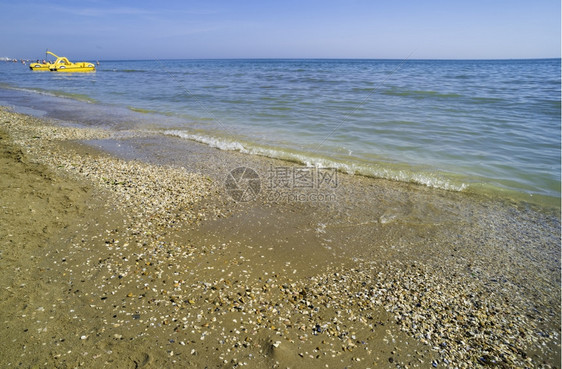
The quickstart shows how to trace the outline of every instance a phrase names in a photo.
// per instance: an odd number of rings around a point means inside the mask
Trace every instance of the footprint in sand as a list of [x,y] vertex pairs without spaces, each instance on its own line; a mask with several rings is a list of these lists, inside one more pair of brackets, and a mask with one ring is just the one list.
[[134,368],[141,368],[147,365],[151,364],[152,360],[151,356],[149,354],[145,353],[144,353],[140,355],[140,358],[133,360],[134,364],[135,364]]

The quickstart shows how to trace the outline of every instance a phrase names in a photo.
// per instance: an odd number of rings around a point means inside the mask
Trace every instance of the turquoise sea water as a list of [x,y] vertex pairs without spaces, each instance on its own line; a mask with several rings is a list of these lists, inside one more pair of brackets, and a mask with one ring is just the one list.
[[220,148],[292,160],[307,164],[338,168],[342,171],[415,183],[457,191],[484,191],[528,199],[538,199],[558,205],[560,200],[561,59],[538,60],[449,61],[429,60],[175,60],[149,61],[102,61],[95,74],[63,74],[48,72],[33,72],[21,64],[0,63],[0,104],[26,108],[36,113],[77,121],[85,120],[90,124],[108,125],[116,129],[146,129],[201,142]]

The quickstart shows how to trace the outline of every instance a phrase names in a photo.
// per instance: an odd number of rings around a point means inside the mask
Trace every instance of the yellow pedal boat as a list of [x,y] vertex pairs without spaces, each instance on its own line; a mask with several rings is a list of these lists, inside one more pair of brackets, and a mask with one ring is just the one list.
[[36,62],[31,62],[29,66],[30,69],[34,71],[49,71],[53,63],[49,62],[44,63]]
[[51,63],[37,63],[35,62],[30,64],[30,69],[36,71],[49,71],[50,69]]
[[86,62],[71,62],[65,57],[60,57],[49,51],[45,52],[57,58],[54,62],[40,63],[30,63],[30,69],[36,71],[47,70],[61,72],[88,72],[95,71],[95,67],[94,63]]

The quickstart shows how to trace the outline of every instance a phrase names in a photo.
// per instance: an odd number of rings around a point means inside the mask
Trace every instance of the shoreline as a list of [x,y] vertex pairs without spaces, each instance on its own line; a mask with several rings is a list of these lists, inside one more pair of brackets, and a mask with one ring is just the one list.
[[[236,166],[246,166],[266,175],[271,167],[294,171],[299,165],[214,149],[204,145],[155,136],[118,137],[108,130],[54,126],[44,120],[2,111],[2,142],[13,140],[28,164],[64,183],[81,183],[87,198],[67,196],[83,213],[56,208],[56,198],[46,208],[69,217],[66,226],[53,225],[41,245],[52,242],[58,246],[30,246],[42,265],[41,287],[17,294],[15,281],[1,290],[15,300],[13,311],[3,304],[3,323],[17,333],[14,341],[6,342],[4,360],[14,366],[23,352],[28,364],[70,366],[94,359],[93,367],[204,365],[219,367],[309,366],[313,367],[448,366],[468,367],[486,365],[556,367],[560,359],[560,217],[485,199],[408,184],[339,175],[333,202],[272,200],[263,191],[253,202],[234,202],[224,190],[224,178]],[[7,260],[29,271],[28,279],[32,284],[38,276],[28,256],[16,253]],[[41,290],[47,283],[55,288],[57,298],[46,300]],[[8,155],[8,168],[17,167],[19,162]],[[13,212],[24,211],[13,204],[7,206]],[[66,337],[50,336],[54,328]],[[19,310],[28,297],[27,313]],[[2,258],[10,246],[2,245]],[[20,221],[4,217],[12,225]]]
[[[202,133],[198,130],[184,131],[186,121],[192,118],[163,114],[151,110],[139,111],[132,106],[120,107],[95,101],[86,101],[75,96],[63,97],[44,92],[23,89],[15,96],[0,94],[5,104],[9,104],[20,113],[56,120],[61,124],[85,128],[98,128],[122,132],[123,138],[132,135],[160,137],[161,143],[172,142],[174,137],[179,138],[188,146],[193,147],[196,142],[236,154],[249,155],[301,165],[317,160],[337,167],[341,174],[351,169],[353,176],[363,176],[377,180],[405,183],[414,183],[432,188],[463,192],[485,197],[495,201],[501,198],[508,202],[516,202],[560,214],[561,205],[559,188],[557,194],[534,193],[531,186],[519,190],[493,182],[493,178],[479,180],[475,177],[469,178],[465,175],[451,172],[446,174],[437,168],[418,167],[415,171],[407,162],[393,166],[365,166],[360,162],[347,162],[321,155],[315,159],[307,156],[304,152],[288,151],[254,143],[246,143],[235,140],[229,141],[227,137],[217,136],[210,132]],[[9,90],[0,88],[0,92]],[[353,169],[356,164],[358,168]]]

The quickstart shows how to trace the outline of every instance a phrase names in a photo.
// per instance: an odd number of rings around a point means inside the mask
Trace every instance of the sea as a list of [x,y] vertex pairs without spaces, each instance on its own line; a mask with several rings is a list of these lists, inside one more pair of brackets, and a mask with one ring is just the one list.
[[453,191],[474,192],[556,207],[560,206],[561,152],[561,59],[505,60],[418,60],[246,59],[222,60],[138,60],[100,61],[96,71],[91,73],[34,72],[22,63],[0,62],[0,104],[25,113],[116,130],[138,130],[200,142],[221,149],[288,160],[311,166],[334,168],[346,173],[411,183]]

